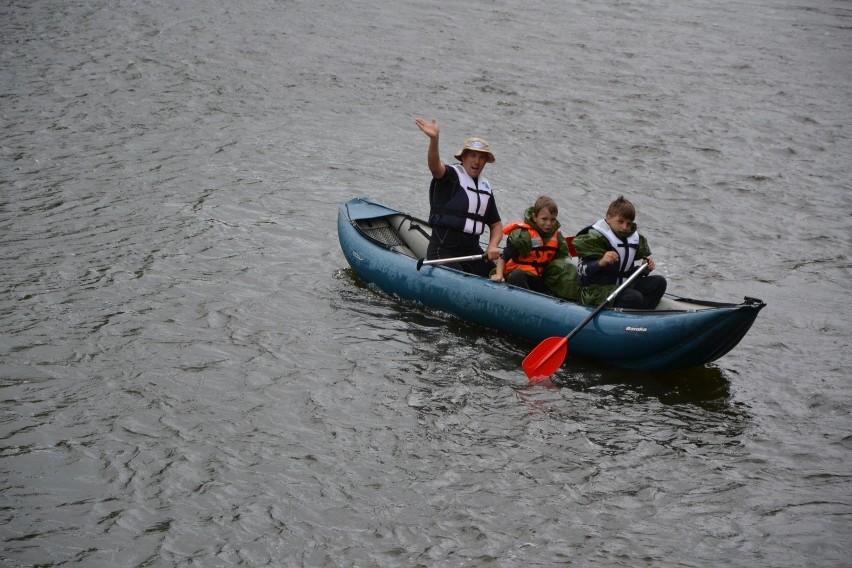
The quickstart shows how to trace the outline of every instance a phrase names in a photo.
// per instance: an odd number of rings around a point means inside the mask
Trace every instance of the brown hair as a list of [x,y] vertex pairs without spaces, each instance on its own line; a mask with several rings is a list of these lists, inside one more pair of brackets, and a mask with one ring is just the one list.
[[536,216],[544,209],[546,209],[552,214],[557,217],[558,213],[558,207],[554,199],[547,196],[541,196],[537,198],[537,199],[533,207],[533,212]]
[[615,217],[620,216],[629,221],[635,221],[636,211],[634,205],[622,196],[620,196],[610,204],[605,215],[608,217]]

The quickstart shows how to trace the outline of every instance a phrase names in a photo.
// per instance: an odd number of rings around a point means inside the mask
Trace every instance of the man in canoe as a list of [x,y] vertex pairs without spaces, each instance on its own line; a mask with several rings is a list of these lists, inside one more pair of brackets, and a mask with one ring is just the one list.
[[[485,259],[458,263],[446,264],[450,267],[487,277],[495,266],[494,262],[500,255],[499,245],[502,238],[502,223],[489,181],[481,174],[485,165],[496,161],[489,145],[484,139],[476,137],[468,138],[462,148],[454,157],[461,163],[448,166],[442,162],[439,152],[439,125],[435,119],[430,122],[418,117],[415,123],[430,139],[427,155],[427,164],[433,177],[429,191],[430,207],[429,222],[433,229],[427,252],[427,260],[478,255],[484,255]],[[479,241],[487,226],[489,230],[489,242],[484,252]]]
[[638,268],[637,261],[642,260],[648,264],[648,271],[614,300],[614,306],[635,309],[655,309],[666,290],[667,284],[665,276],[648,274],[656,268],[645,236],[639,234],[635,221],[636,211],[632,203],[621,196],[610,204],[604,218],[578,232],[572,242],[580,260],[578,264],[582,303],[586,305],[599,305]]

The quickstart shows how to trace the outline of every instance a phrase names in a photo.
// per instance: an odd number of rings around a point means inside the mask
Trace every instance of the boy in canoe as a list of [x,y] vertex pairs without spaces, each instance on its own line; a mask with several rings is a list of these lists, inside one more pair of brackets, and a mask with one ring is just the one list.
[[635,222],[636,210],[631,202],[621,196],[609,205],[605,218],[579,231],[572,241],[578,255],[579,283],[581,287],[581,302],[586,305],[599,305],[637,269],[639,260],[648,263],[648,270],[614,300],[614,306],[635,309],[655,309],[666,290],[667,284],[665,276],[649,274],[656,268],[647,240],[639,232]]
[[576,267],[569,262],[570,254],[568,244],[559,230],[558,207],[555,201],[547,196],[540,196],[532,207],[528,208],[525,212],[523,221],[509,224],[503,231],[507,236],[507,243],[491,277],[492,280],[575,301],[579,299],[579,290]]

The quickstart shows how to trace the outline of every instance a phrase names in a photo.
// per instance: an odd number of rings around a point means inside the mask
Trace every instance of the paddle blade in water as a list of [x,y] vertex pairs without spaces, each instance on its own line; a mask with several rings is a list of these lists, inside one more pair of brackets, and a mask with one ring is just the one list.
[[529,380],[535,382],[545,379],[553,375],[562,364],[567,354],[568,341],[566,337],[551,337],[544,340],[532,351],[527,356],[523,361],[522,366]]

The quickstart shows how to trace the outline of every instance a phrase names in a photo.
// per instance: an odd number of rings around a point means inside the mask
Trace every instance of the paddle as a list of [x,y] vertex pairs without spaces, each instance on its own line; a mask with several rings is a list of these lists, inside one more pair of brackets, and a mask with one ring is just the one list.
[[485,258],[487,254],[483,253],[483,254],[474,255],[462,257],[448,258],[429,260],[419,259],[417,263],[417,271],[419,271],[423,265],[444,264],[459,262],[464,262],[468,261],[481,260]]
[[606,300],[602,303],[565,337],[551,337],[544,340],[532,351],[528,354],[522,363],[523,368],[530,381],[537,382],[550,377],[562,364],[567,354],[568,341],[601,312],[609,302],[613,301],[629,284],[645,271],[648,265],[644,264],[622,284],[609,295]]

